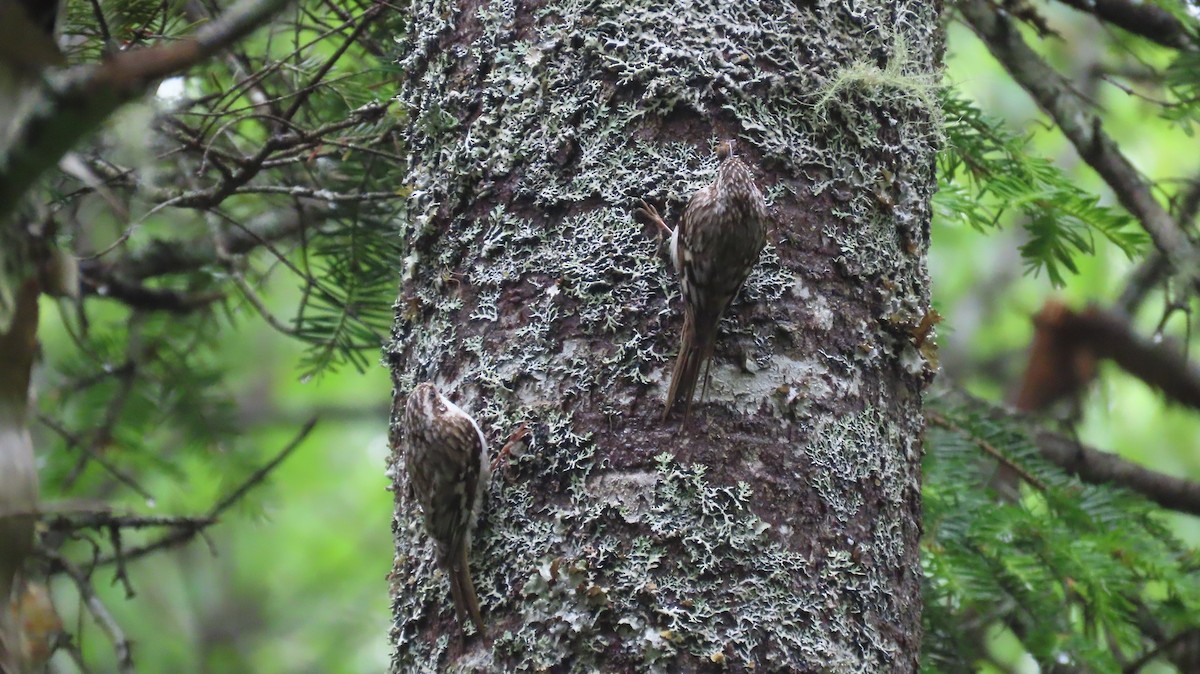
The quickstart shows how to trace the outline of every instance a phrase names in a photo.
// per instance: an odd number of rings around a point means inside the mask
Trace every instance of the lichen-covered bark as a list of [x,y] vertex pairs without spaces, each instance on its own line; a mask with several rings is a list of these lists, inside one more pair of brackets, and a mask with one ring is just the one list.
[[[485,638],[461,638],[442,576],[396,465],[393,672],[518,671],[577,672],[710,671],[915,672],[920,641],[919,494],[922,395],[932,369],[916,329],[929,306],[925,259],[938,132],[934,89],[940,46],[936,4],[923,2],[809,3],[568,1],[532,3],[417,2],[402,46],[400,100],[407,112],[412,153],[403,235],[410,245],[393,338],[386,350],[399,404],[416,382],[433,379],[479,420],[495,449],[522,420],[534,431],[529,449],[496,475],[476,537],[471,564],[489,627]],[[677,283],[652,234],[629,216],[637,196],[665,206],[672,223],[688,195],[714,177],[712,143],[738,137],[740,154],[755,165],[777,221],[761,261],[722,325],[708,398],[687,423],[659,420],[681,320]]]

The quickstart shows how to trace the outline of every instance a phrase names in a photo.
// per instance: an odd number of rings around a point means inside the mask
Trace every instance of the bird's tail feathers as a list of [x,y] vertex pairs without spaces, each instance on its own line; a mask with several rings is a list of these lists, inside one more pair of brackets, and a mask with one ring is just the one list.
[[674,368],[663,416],[664,421],[681,400],[685,403],[684,422],[688,419],[696,386],[703,366],[705,381],[702,388],[701,403],[707,394],[708,365],[710,365],[715,345],[716,322],[719,322],[720,314],[716,314],[715,320],[705,321],[706,325],[697,325],[696,317],[690,312],[685,312],[685,319],[680,344],[680,349]]
[[452,560],[449,576],[450,587],[457,618],[463,626],[468,618],[475,624],[478,633],[483,634],[484,628],[479,602],[468,564],[468,551],[467,546],[462,546],[460,554],[456,555]]

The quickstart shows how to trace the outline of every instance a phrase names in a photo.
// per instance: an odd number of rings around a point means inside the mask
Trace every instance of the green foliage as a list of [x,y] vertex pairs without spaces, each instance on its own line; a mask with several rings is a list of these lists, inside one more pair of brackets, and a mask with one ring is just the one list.
[[1163,117],[1177,124],[1190,137],[1194,136],[1193,124],[1200,122],[1200,52],[1181,52],[1165,71],[1163,83],[1173,100],[1166,105],[1162,113]]
[[1001,226],[1016,216],[1029,237],[1021,248],[1028,270],[1035,273],[1045,270],[1054,285],[1066,284],[1065,272],[1078,273],[1075,255],[1095,253],[1097,233],[1132,258],[1141,250],[1148,238],[1128,215],[1100,204],[1097,196],[1076,186],[1074,180],[1049,160],[1032,153],[1028,138],[1015,135],[1001,122],[990,118],[972,104],[947,88],[942,97],[947,144],[939,156],[939,192],[934,198],[936,216],[951,222],[964,222],[981,231]]
[[[1121,672],[1121,657],[1136,659],[1149,645],[1143,642],[1145,614],[1170,622],[1169,634],[1187,626],[1200,609],[1200,585],[1194,577],[1195,555],[1183,548],[1163,524],[1160,512],[1143,498],[1117,488],[1084,484],[1044,460],[1024,428],[1000,411],[976,402],[947,397],[934,401],[925,462],[923,562],[926,570],[925,672],[959,672],[988,657],[984,632],[997,624],[1017,634],[1023,646],[1044,669],[1063,661],[1090,672]],[[992,486],[999,464],[989,452],[999,452],[1021,475],[1021,496],[1015,501],[1003,499]]]
[[[54,357],[51,386],[41,390],[43,412],[53,410],[60,444],[48,448],[50,481],[102,483],[105,479],[62,448],[104,451],[114,467],[106,471],[131,486],[144,471],[175,470],[192,453],[227,462],[236,452],[221,455],[208,450],[236,444],[238,425],[223,364],[230,331],[248,315],[261,314],[277,330],[308,345],[299,374],[305,377],[348,363],[361,371],[374,361],[390,326],[401,261],[400,238],[392,234],[406,187],[395,180],[400,120],[373,92],[394,77],[384,48],[403,16],[368,12],[370,5],[342,8],[309,2],[225,54],[191,71],[178,98],[155,98],[116,119],[106,133],[79,152],[96,178],[106,178],[104,202],[122,204],[127,213],[91,209],[82,199],[91,191],[66,176],[48,183],[38,197],[52,209],[61,237],[76,254],[94,257],[83,271],[85,286],[119,303],[99,302],[92,296],[66,318],[77,338]],[[69,56],[75,62],[95,61],[117,44],[129,47],[187,33],[220,10],[126,0],[103,7],[103,25],[89,6],[72,4],[62,30],[78,37]],[[293,318],[275,318],[278,306],[259,297],[279,277],[299,279],[300,299],[287,307]],[[236,235],[253,242],[237,251],[224,250]],[[184,308],[168,308],[163,299],[183,298]]]
[[303,296],[297,318],[297,336],[310,345],[302,366],[306,377],[344,362],[349,363],[362,372],[374,361],[392,322],[392,304],[398,288],[397,273],[401,238],[390,235],[386,223],[391,219],[374,212],[371,217],[340,220],[334,230],[315,239],[303,250],[305,267]]
[[[408,187],[397,177],[402,119],[379,90],[397,78],[388,53],[405,13],[353,0],[346,3],[301,2],[231,49],[222,51],[175,82],[117,113],[97,136],[74,148],[75,169],[42,181],[23,207],[22,222],[45,224],[62,248],[82,258],[83,301],[55,310],[44,300],[41,334],[45,357],[37,376],[40,423],[34,426],[45,502],[102,500],[112,514],[197,515],[245,484],[302,421],[323,408],[325,441],[309,442],[284,467],[258,482],[209,531],[211,545],[184,546],[183,558],[159,551],[127,570],[135,602],[103,567],[93,577],[98,595],[135,643],[137,670],[278,670],[281,662],[311,660],[314,671],[377,671],[384,653],[384,575],[389,557],[386,524],[373,530],[362,521],[387,522],[388,499],[380,469],[388,384],[381,368],[365,376],[389,330],[404,252],[394,231]],[[234,4],[122,1],[67,4],[61,27],[70,64],[93,64],[122,51],[173,43]],[[52,533],[47,545],[91,575],[94,560],[154,543],[180,529],[105,529],[98,535]],[[58,573],[52,583],[74,643],[82,644],[88,669],[110,669],[111,644],[96,631],[68,578]],[[205,630],[228,626],[232,614],[254,628],[215,634]],[[177,622],[172,639],[153,639],[165,620]],[[249,515],[275,517],[266,536]],[[337,390],[339,366],[359,369]],[[328,375],[304,387],[297,382],[319,372]],[[337,620],[307,621],[314,612]]]
[[[236,433],[232,400],[221,384],[227,374],[214,358],[214,333],[199,328],[212,317],[198,315],[182,321],[166,315],[144,314],[125,321],[99,320],[77,339],[77,351],[56,352],[56,384],[43,393],[41,404],[47,424],[61,436],[64,451],[54,452],[42,480],[56,489],[66,489],[82,476],[84,489],[114,477],[130,486],[134,483],[122,476],[144,469],[174,471],[175,462],[189,454],[216,457],[206,451],[231,440]],[[107,476],[84,470],[90,460],[98,460]],[[181,340],[181,331],[191,335]]]

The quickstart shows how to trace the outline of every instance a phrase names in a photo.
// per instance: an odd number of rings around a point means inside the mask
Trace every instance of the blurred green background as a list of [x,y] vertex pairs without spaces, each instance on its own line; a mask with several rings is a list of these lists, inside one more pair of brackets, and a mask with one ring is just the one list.
[[[110,506],[150,514],[202,514],[286,446],[310,417],[319,422],[299,447],[202,537],[180,548],[148,556],[127,565],[135,597],[127,597],[111,566],[95,575],[97,590],[132,643],[136,666],[142,672],[376,672],[387,666],[389,620],[386,577],[391,568],[390,497],[384,472],[390,381],[382,365],[361,373],[347,367],[302,381],[298,375],[304,346],[269,329],[248,307],[230,319],[218,366],[226,373],[241,431],[232,445],[211,450],[229,454],[217,457],[185,453],[172,458],[172,468],[140,483],[155,498],[151,502],[125,489],[111,494]],[[299,299],[291,278],[278,274],[265,293],[274,309],[286,314]],[[43,312],[44,348],[48,358],[69,346],[56,310]],[[92,663],[115,664],[110,643],[98,634],[83,648]],[[69,630],[79,614],[73,586],[58,590],[58,605]],[[149,536],[125,537],[126,548]]]
[[[935,217],[929,263],[935,304],[946,320],[938,327],[943,369],[939,384],[960,387],[992,401],[1009,401],[1019,383],[1033,329],[1030,319],[1048,298],[1057,298],[1078,309],[1092,303],[1110,307],[1125,287],[1135,263],[1102,237],[1095,236],[1095,255],[1075,257],[1080,274],[1068,278],[1066,287],[1054,288],[1045,274],[1027,275],[1018,249],[1025,240],[1022,230],[1011,227],[985,233]],[[1157,107],[1106,82],[1087,76],[1096,66],[1130,58],[1127,49],[1104,50],[1109,32],[1080,14],[1055,5],[1045,8],[1045,14],[1063,37],[1041,41],[1027,34],[1029,43],[1041,48],[1058,70],[1078,82],[1092,82],[1079,88],[1103,113],[1106,129],[1149,181],[1166,181],[1200,174],[1200,141],[1159,116]],[[1140,464],[1177,476],[1200,480],[1200,454],[1195,413],[1165,405],[1161,395],[1107,363],[1085,401],[1078,437],[1085,444],[1113,451]],[[953,20],[948,28],[945,81],[991,115],[1005,120],[1012,129],[1030,134],[1033,149],[1069,171],[1081,188],[1102,195],[1102,203],[1115,207],[1111,192],[1015,82],[1008,76],[969,29]],[[1144,335],[1152,335],[1159,326],[1168,298],[1156,291],[1143,305],[1136,320]],[[1172,515],[1174,529],[1191,545],[1200,544],[1200,521],[1190,516]],[[1165,336],[1182,341],[1189,337],[1186,314],[1176,312],[1166,326]],[[1161,67],[1167,64],[1166,52],[1141,46],[1136,58]]]

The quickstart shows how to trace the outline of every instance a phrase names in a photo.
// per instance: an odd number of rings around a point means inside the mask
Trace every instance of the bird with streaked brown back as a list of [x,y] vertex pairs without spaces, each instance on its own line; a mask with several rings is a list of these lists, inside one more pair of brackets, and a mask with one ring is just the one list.
[[684,420],[688,417],[701,367],[706,366],[701,401],[705,398],[708,380],[707,366],[711,364],[720,319],[744,284],[765,245],[769,216],[765,200],[748,167],[734,152],[734,140],[719,143],[715,151],[720,162],[714,182],[696,192],[684,208],[678,227],[673,230],[667,226],[654,207],[642,201],[638,212],[670,236],[670,256],[679,277],[684,304],[684,323],[677,357],[663,415],[664,420],[680,402],[685,403]]
[[471,619],[481,635],[484,625],[469,566],[472,533],[483,505],[491,473],[486,439],[474,419],[437,390],[433,383],[417,384],[409,395],[406,404],[404,421],[406,470],[413,495],[421,507],[425,529],[436,544],[438,563],[447,572],[454,607],[461,626]]

